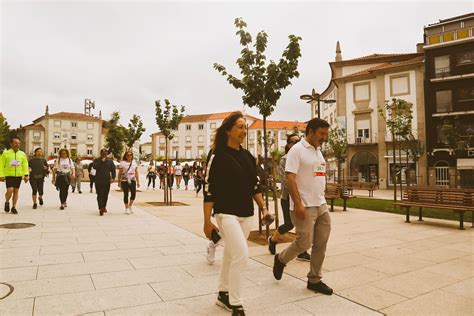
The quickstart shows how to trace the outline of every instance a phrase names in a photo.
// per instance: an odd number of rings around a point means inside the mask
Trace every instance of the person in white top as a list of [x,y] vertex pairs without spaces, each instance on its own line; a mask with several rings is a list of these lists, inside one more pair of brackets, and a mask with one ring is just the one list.
[[[119,171],[119,185],[122,189],[124,194],[124,198],[123,198],[125,209],[125,215],[133,214],[132,206],[134,201],[136,197],[136,191],[137,187],[140,187],[139,178],[138,164],[133,160],[133,155],[132,151],[126,151],[120,164]],[[129,199],[129,192],[131,193],[130,200]]]
[[332,289],[321,281],[322,275],[322,267],[331,228],[331,222],[325,198],[326,163],[321,151],[322,144],[327,141],[329,125],[326,121],[315,118],[306,123],[306,138],[294,145],[287,155],[285,170],[287,185],[290,196],[290,217],[296,229],[296,239],[284,250],[280,254],[276,254],[274,258],[273,274],[277,281],[281,279],[285,265],[292,260],[299,254],[311,247],[310,270],[308,274],[307,289],[329,295],[333,293]]
[[67,206],[67,202],[68,192],[69,186],[75,177],[75,173],[74,162],[70,159],[68,150],[64,148],[59,150],[59,156],[55,162],[55,166],[53,170],[53,175],[52,182],[56,187],[59,191],[60,201],[61,204],[60,209],[63,210]]
[[175,172],[176,183],[177,189],[180,189],[180,185],[182,178],[182,172],[183,168],[180,164],[178,160],[175,167],[174,166]]

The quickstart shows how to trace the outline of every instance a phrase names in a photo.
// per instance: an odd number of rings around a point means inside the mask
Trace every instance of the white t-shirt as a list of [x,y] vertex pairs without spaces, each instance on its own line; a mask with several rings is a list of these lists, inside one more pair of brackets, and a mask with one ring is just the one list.
[[122,181],[128,180],[132,180],[136,181],[135,174],[135,170],[136,170],[138,166],[135,161],[131,161],[132,165],[130,167],[130,162],[126,161],[121,161],[120,165],[120,169],[122,176]]
[[[292,147],[287,156],[285,168],[285,172],[288,172],[296,174],[296,182],[302,202],[305,207],[312,207],[319,206],[326,203],[325,197],[326,169],[326,162],[318,146],[317,150],[304,139]],[[290,210],[294,210],[294,203],[290,196]]]
[[66,159],[60,158],[59,158],[57,162],[57,171],[61,173],[71,173],[72,169],[74,168],[74,164],[70,158],[64,158]]
[[182,171],[183,167],[180,165],[176,165],[175,168],[175,175],[180,176],[182,175]]

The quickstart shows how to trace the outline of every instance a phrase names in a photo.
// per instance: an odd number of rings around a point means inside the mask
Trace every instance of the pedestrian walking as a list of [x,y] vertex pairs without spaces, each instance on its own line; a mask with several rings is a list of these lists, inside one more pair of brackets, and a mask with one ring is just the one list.
[[179,161],[177,161],[175,166],[174,169],[176,181],[176,185],[177,189],[180,189],[180,185],[182,180],[182,177],[183,167],[181,166]]
[[155,190],[155,180],[157,175],[156,174],[156,168],[154,164],[153,160],[151,160],[147,169],[147,174],[148,184],[147,189],[149,189],[151,182],[153,185],[153,190]]
[[[123,199],[125,208],[125,214],[129,215],[133,213],[132,205],[136,197],[136,189],[140,186],[139,177],[138,164],[134,160],[132,151],[127,151],[124,155],[119,168],[119,185],[123,191],[124,197]],[[130,201],[129,198],[129,191],[130,193]]]
[[60,202],[61,203],[60,208],[62,211],[67,205],[67,199],[68,195],[69,187],[73,180],[75,176],[75,170],[74,163],[69,156],[69,152],[66,148],[59,149],[58,157],[55,163],[55,166],[53,170],[53,175],[52,182],[56,187],[59,192]]
[[93,189],[95,180],[95,176],[94,177],[93,172],[95,175],[95,170],[93,171],[92,172],[93,167],[93,163],[92,162],[88,164],[88,173],[90,184],[89,182],[90,189],[90,193],[93,193]]
[[[245,315],[242,293],[243,274],[245,270],[249,254],[247,239],[252,226],[254,211],[253,199],[257,202],[264,215],[268,214],[260,189],[257,176],[255,158],[241,146],[247,134],[246,123],[241,112],[232,112],[223,122],[216,132],[211,153],[207,156],[208,165],[205,181],[203,210],[204,214],[204,233],[208,239],[212,239],[213,230],[219,233],[225,243],[223,260],[220,272],[217,300],[216,304],[230,311],[235,315]],[[213,212],[217,222],[218,228],[211,222],[211,212]]]
[[[26,183],[29,179],[29,170],[28,161],[25,153],[20,150],[21,140],[17,137],[12,137],[10,141],[10,150],[4,150],[0,158],[0,181],[6,181],[6,187],[4,211],[8,213],[11,209],[12,214],[18,214],[17,208],[16,208],[19,195],[19,190],[22,179]],[[12,206],[10,209],[10,199],[12,199]]]
[[75,171],[75,177],[72,182],[72,192],[75,192],[76,188],[78,192],[80,194],[82,194],[81,188],[81,184],[83,176],[83,170],[81,162],[79,158],[76,158],[74,165]]
[[[292,134],[287,136],[287,143],[285,147],[285,155],[280,158],[278,171],[279,179],[281,183],[281,197],[280,202],[282,210],[284,220],[284,224],[280,225],[275,231],[272,236],[268,237],[268,247],[271,254],[275,256],[276,250],[276,245],[281,235],[282,235],[292,230],[294,227],[291,221],[290,215],[289,204],[289,195],[286,183],[285,174],[285,169],[287,154],[291,147],[300,141],[300,138],[298,134]],[[310,256],[306,250],[296,257],[297,260],[304,261],[310,261]]]
[[105,213],[107,213],[107,202],[111,184],[114,182],[116,175],[115,165],[112,159],[108,158],[108,149],[101,149],[100,153],[100,157],[93,161],[94,178],[98,204],[99,214],[101,217]]
[[324,195],[325,191],[326,163],[321,151],[321,147],[328,137],[329,124],[324,120],[314,118],[307,123],[305,139],[294,145],[287,155],[285,168],[287,185],[290,197],[290,215],[292,222],[296,229],[296,239],[284,250],[280,254],[276,254],[274,258],[273,274],[277,280],[281,280],[285,265],[297,256],[311,247],[310,270],[308,274],[307,288],[313,291],[329,295],[334,291],[322,281],[322,268],[331,228],[331,221]]
[[37,202],[39,201],[40,206],[44,204],[43,196],[44,192],[44,180],[47,173],[49,169],[47,162],[43,157],[43,150],[40,148],[36,148],[34,152],[34,157],[28,161],[30,174],[29,180],[32,191],[33,209],[37,209]]
[[204,184],[205,179],[203,174],[203,170],[202,168],[198,168],[196,172],[196,174],[194,180],[196,188],[196,197],[198,197],[199,193],[202,188]]
[[185,163],[185,167],[184,165],[182,172],[183,178],[185,185],[185,190],[188,190],[188,185],[190,178],[191,173],[191,169],[187,163]]
[[161,165],[157,167],[157,171],[160,183],[160,189],[164,189],[165,170],[163,163],[161,163]]

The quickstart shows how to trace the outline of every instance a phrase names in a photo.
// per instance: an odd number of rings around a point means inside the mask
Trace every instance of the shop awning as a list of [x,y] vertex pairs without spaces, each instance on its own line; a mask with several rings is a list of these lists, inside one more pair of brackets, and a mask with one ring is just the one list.
[[466,159],[457,159],[457,169],[460,170],[467,170],[474,169],[474,158],[468,158]]

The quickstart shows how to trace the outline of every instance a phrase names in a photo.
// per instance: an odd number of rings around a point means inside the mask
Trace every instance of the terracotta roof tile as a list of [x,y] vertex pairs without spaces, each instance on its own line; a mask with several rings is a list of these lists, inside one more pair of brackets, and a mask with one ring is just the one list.
[[357,76],[370,74],[377,71],[385,69],[395,68],[403,66],[411,65],[421,63],[424,61],[424,56],[419,56],[412,59],[407,60],[399,62],[386,62],[376,66],[371,67],[361,71],[344,76],[337,78],[334,80],[355,77]]
[[[217,120],[226,118],[226,117],[232,113],[233,112],[223,112],[219,113],[199,114],[191,115],[187,115],[182,118],[181,123],[202,122],[208,120]],[[245,117],[251,119],[256,120],[258,119],[254,117],[247,114],[245,114]]]
[[[100,118],[92,116],[87,115],[82,113],[64,112],[59,112],[57,113],[49,114],[49,118],[68,119],[72,120],[87,121],[102,121]],[[44,115],[34,120],[33,122],[36,122],[40,120],[44,119]]]
[[[296,125],[300,131],[304,131],[306,127],[306,123],[302,122],[292,121],[267,121],[266,124],[267,129],[281,129],[292,130]],[[263,127],[263,120],[259,120],[254,122],[250,127],[249,125],[249,129],[262,129]]]
[[26,129],[33,130],[38,130],[45,131],[45,129],[42,125],[38,124],[36,125],[34,124],[30,124],[23,127]]

